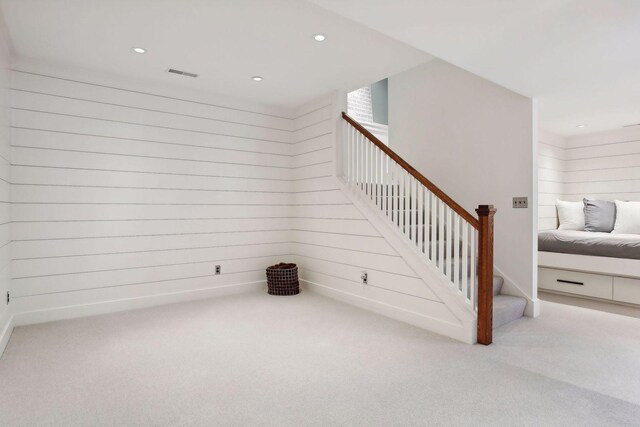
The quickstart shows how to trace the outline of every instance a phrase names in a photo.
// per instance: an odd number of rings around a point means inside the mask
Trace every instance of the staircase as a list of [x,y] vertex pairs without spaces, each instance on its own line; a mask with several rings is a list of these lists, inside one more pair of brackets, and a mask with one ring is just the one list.
[[488,346],[492,341],[492,330],[523,316],[527,301],[523,298],[501,294],[504,279],[493,273],[493,220],[496,210],[490,205],[481,205],[476,209],[477,217],[468,212],[383,143],[359,123],[343,112],[342,116],[346,124],[342,158],[343,178],[350,190],[364,197],[410,245],[419,252],[422,261],[437,271],[441,284],[450,290],[477,319],[477,342]]

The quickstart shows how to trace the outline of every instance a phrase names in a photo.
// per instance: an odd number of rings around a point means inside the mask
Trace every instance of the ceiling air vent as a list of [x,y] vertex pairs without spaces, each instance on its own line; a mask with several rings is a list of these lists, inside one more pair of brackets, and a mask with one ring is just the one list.
[[169,69],[168,72],[189,77],[194,77],[192,78],[198,77],[198,74],[188,72],[175,69]]

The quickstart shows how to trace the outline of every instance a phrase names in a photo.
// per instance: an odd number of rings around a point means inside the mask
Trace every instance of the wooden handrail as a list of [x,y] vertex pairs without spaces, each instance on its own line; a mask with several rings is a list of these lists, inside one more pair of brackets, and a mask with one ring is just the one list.
[[425,177],[401,157],[382,142],[369,131],[346,113],[342,112],[343,119],[356,129],[380,149],[429,190],[476,229],[480,230],[480,222],[476,217],[467,211],[433,183]]

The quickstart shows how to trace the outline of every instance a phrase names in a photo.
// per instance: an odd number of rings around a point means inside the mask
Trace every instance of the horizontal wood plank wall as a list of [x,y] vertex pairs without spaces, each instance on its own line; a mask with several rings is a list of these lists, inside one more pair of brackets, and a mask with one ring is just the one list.
[[627,200],[640,201],[640,126],[636,126],[607,132],[594,133],[582,136],[567,137],[565,153],[564,196],[567,200],[580,200],[584,197],[605,200]]
[[542,131],[539,133],[538,150],[538,230],[545,230],[556,229],[557,225],[556,200],[562,199],[565,162],[564,138]]
[[580,201],[584,198],[607,200],[640,200],[640,127],[631,127],[617,130],[563,138],[541,132],[539,146],[539,230],[557,228],[557,215],[555,207],[555,200]]
[[11,206],[10,202],[11,196],[11,166],[10,125],[9,95],[10,77],[8,69],[8,52],[6,51],[5,40],[0,39],[0,356],[8,340],[10,332],[7,328],[9,325],[11,313],[6,302],[6,294],[10,291],[11,241]]
[[[12,288],[17,311],[30,311],[242,284],[264,282],[266,266],[292,258],[291,217],[307,208],[304,204],[293,203],[294,175],[317,175],[316,166],[306,164],[319,161],[311,155],[292,156],[293,118],[180,99],[144,92],[15,70],[12,74],[12,105],[13,239]],[[4,179],[9,169],[0,165],[2,201],[8,201]],[[8,241],[7,227],[0,226],[2,242]],[[8,208],[2,207],[2,222],[8,222]],[[222,265],[222,275],[214,275],[214,265]],[[7,149],[0,154],[8,158]]]
[[[301,108],[299,116],[295,121],[294,144],[293,148],[297,166],[294,203],[305,207],[304,212],[300,211],[292,221],[293,246],[302,279],[348,296],[349,301],[353,297],[448,321],[456,322],[444,304],[338,188],[335,177],[335,137],[336,119],[331,97],[324,97]],[[368,272],[368,285],[362,285],[361,277],[363,270]]]

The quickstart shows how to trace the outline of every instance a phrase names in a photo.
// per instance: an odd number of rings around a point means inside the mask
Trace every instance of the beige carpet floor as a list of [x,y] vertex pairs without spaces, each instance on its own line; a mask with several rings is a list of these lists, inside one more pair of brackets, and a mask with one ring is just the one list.
[[277,297],[254,293],[16,328],[0,363],[0,426],[409,426],[413,425],[526,426],[595,426],[640,425],[640,319],[544,301],[539,319],[522,318],[495,331],[492,347],[466,345],[306,291],[296,297]]

